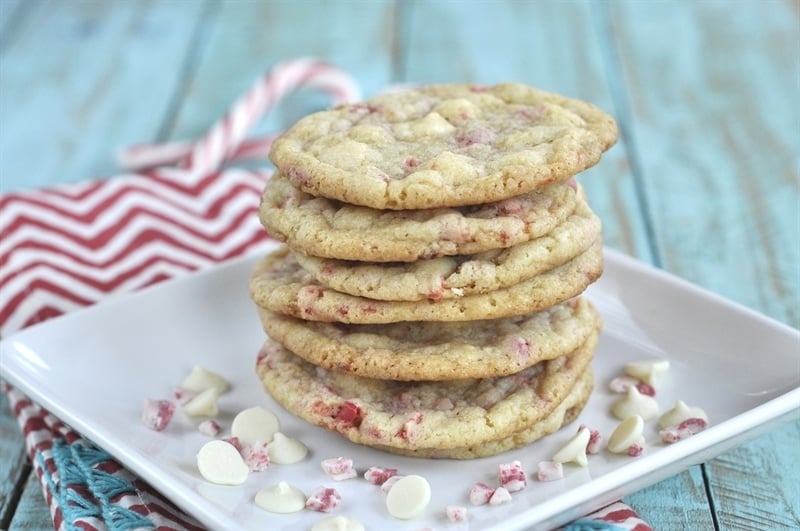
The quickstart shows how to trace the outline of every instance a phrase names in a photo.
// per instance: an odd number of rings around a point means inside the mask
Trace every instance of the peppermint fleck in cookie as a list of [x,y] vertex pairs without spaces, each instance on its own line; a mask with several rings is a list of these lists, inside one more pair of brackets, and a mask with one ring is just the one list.
[[598,334],[592,334],[584,344],[571,354],[537,364],[514,375],[496,378],[456,380],[443,382],[403,382],[369,379],[325,370],[299,358],[274,341],[268,340],[259,353],[256,370],[267,392],[290,412],[311,423],[339,433],[358,444],[406,450],[465,448],[505,438],[532,426],[552,413],[566,398],[590,365],[597,344]]
[[260,208],[260,219],[272,236],[287,243],[295,250],[314,256],[376,262],[407,261],[448,255],[471,254],[507,247],[542,236],[563,222],[576,208],[577,184],[573,181],[539,190],[499,202],[470,207],[399,211],[385,211],[350,205],[310,195],[297,189],[281,173],[276,173],[266,185]]
[[342,293],[320,285],[298,263],[287,247],[283,247],[273,252],[257,265],[251,277],[249,286],[251,298],[258,306],[271,311],[308,320],[371,324],[407,321],[458,321],[488,319],[526,314],[547,308],[578,295],[600,276],[603,264],[602,246],[599,240],[581,255],[558,267],[510,287],[487,293],[437,301],[379,301]]
[[443,449],[429,448],[409,450],[393,447],[376,447],[393,453],[415,457],[461,459],[470,459],[490,456],[514,449],[524,447],[541,438],[554,432],[577,419],[587,402],[594,387],[593,371],[590,366],[580,377],[577,383],[563,401],[549,414],[532,425],[501,439],[463,447]]
[[591,211],[580,192],[576,210],[561,224],[544,236],[503,249],[496,249],[473,255],[464,255],[390,264],[327,259],[296,253],[295,257],[302,267],[313,275],[320,284],[341,292],[370,299],[416,301],[427,299],[435,301],[483,293],[512,286],[558,266],[581,254],[602,235],[600,219]]
[[269,336],[306,361],[327,369],[368,378],[406,381],[411,380],[446,380],[503,376],[518,372],[542,361],[565,355],[575,350],[600,329],[600,317],[586,299],[577,298],[536,313],[518,317],[466,322],[416,322],[375,325],[356,325],[302,320],[259,309],[262,324]]
[[312,194],[379,209],[407,210],[475,204],[506,199],[564,180],[597,163],[601,156],[617,139],[617,129],[613,118],[589,103],[541,91],[521,84],[508,83],[489,87],[469,85],[434,85],[404,92],[381,95],[363,103],[345,105],[304,117],[274,142],[270,157],[280,171],[289,177],[296,186]]

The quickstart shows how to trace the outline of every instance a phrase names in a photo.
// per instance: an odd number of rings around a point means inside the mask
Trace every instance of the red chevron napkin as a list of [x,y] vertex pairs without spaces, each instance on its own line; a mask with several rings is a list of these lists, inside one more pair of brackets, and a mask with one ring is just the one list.
[[[345,73],[313,58],[282,62],[255,83],[227,115],[198,142],[134,147],[121,154],[122,165],[141,170],[100,180],[43,189],[0,194],[0,333],[4,336],[32,324],[99,301],[113,294],[128,292],[239,256],[263,251],[267,238],[256,213],[268,170],[219,169],[230,162],[253,156],[263,157],[272,139],[246,140],[246,136],[258,120],[286,94],[303,85],[324,89],[335,103],[358,100],[358,88]],[[42,487],[56,529],[202,529],[201,525],[103,451],[13,388],[3,384],[11,408],[19,422],[33,467]],[[573,531],[593,529],[650,529],[629,507],[619,502],[567,527]]]

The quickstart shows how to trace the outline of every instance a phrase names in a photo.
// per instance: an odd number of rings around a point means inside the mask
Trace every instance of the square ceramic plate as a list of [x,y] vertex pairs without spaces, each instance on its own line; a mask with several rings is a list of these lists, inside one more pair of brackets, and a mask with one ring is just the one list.
[[[212,529],[306,530],[326,515],[309,511],[280,516],[258,509],[251,500],[259,489],[285,479],[308,494],[323,484],[337,488],[344,499],[334,514],[349,514],[371,529],[464,529],[445,520],[444,507],[450,504],[469,506],[467,492],[476,481],[495,483],[498,464],[518,459],[534,477],[537,463],[550,457],[582,422],[608,436],[618,422],[608,412],[614,398],[606,384],[629,361],[668,358],[672,368],[657,384],[657,398],[663,411],[679,399],[707,410],[711,427],[693,437],[670,446],[660,444],[654,420],[646,423],[647,451],[638,458],[600,453],[590,457],[589,467],[565,466],[565,479],[544,484],[533,479],[525,490],[514,493],[512,503],[498,506],[469,507],[469,527],[476,529],[514,529],[557,526],[716,455],[752,436],[798,416],[800,397],[800,333],[619,254],[607,251],[605,274],[587,293],[606,320],[595,362],[596,390],[577,423],[528,447],[493,457],[468,461],[430,460],[398,457],[349,443],[336,435],[308,425],[287,414],[264,393],[254,373],[255,357],[264,336],[246,292],[246,280],[256,259],[248,257],[199,274],[172,281],[34,326],[0,342],[1,376],[102,447]],[[252,474],[244,485],[236,487],[213,486],[200,478],[195,465],[195,454],[207,439],[180,413],[161,434],[146,429],[139,419],[144,398],[166,398],[196,363],[221,373],[231,381],[233,389],[219,400],[224,427],[239,410],[259,404],[279,414],[283,431],[307,443],[311,456],[297,465],[275,465],[265,472]],[[432,501],[423,515],[411,521],[394,520],[388,515],[380,489],[359,478],[335,483],[324,476],[319,463],[323,458],[349,455],[361,471],[372,465],[398,468],[402,474],[422,474],[432,485]]]

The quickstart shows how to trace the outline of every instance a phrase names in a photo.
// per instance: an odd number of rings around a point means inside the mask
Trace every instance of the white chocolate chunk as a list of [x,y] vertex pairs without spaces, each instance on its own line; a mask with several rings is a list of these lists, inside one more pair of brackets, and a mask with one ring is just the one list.
[[707,422],[708,418],[704,410],[698,407],[691,407],[682,401],[677,399],[675,406],[671,409],[665,412],[660,418],[657,425],[662,429],[677,425],[686,420],[692,418],[700,418]]
[[275,485],[263,488],[256,493],[255,500],[255,504],[259,507],[269,512],[283,514],[298,512],[305,509],[307,498],[303,492],[283,481]]
[[311,531],[366,531],[364,526],[360,521],[348,516],[338,515],[323,519],[317,522],[312,526]]
[[184,380],[181,387],[197,393],[204,391],[207,389],[212,388],[217,390],[217,395],[221,395],[227,391],[229,387],[227,381],[220,375],[201,366],[195,366],[190,373]]
[[641,416],[643,420],[648,420],[658,415],[659,411],[659,407],[657,402],[653,397],[641,394],[635,386],[631,386],[625,394],[616,401],[612,407],[612,412],[618,419],[622,420],[635,415]]
[[231,434],[245,444],[252,445],[259,441],[270,443],[275,434],[280,428],[278,419],[273,413],[261,407],[256,406],[244,410],[237,414],[232,423],[231,428]]
[[627,453],[631,446],[636,445],[643,447],[644,443],[643,431],[644,425],[642,417],[635,415],[624,419],[615,429],[609,438],[607,447],[610,452],[615,453]]
[[423,477],[416,475],[409,475],[400,479],[391,487],[386,498],[386,504],[389,514],[394,517],[400,519],[410,519],[420,514],[428,506],[431,496],[431,490],[428,481]]
[[275,432],[272,442],[267,446],[267,453],[271,462],[278,464],[294,464],[304,459],[308,453],[307,447],[300,441],[286,436],[280,432]]
[[583,426],[550,460],[561,463],[569,463],[574,462],[579,465],[584,467],[588,465],[586,451],[591,435],[591,431],[587,428]]
[[218,391],[214,388],[206,388],[183,405],[183,410],[186,415],[190,417],[194,417],[205,416],[210,417],[218,414],[218,405],[217,407]]
[[625,365],[624,372],[630,376],[637,378],[644,382],[652,385],[659,375],[666,373],[669,369],[670,365],[668,360],[658,360],[654,361],[650,361],[632,362]]
[[238,450],[232,445],[224,441],[214,440],[206,443],[197,454],[197,466],[202,477],[212,483],[224,485],[239,485],[245,482],[249,474],[249,470]]

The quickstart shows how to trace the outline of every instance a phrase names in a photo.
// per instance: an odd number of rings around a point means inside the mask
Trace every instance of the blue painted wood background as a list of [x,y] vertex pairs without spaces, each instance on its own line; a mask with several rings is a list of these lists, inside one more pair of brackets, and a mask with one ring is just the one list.
[[[606,244],[656,265],[797,328],[800,324],[800,9],[798,0],[605,1],[226,1],[218,0],[110,1],[0,0],[0,188],[14,190],[114,175],[114,150],[133,142],[191,138],[200,135],[259,74],[279,60],[304,55],[320,56],[352,72],[369,96],[389,83],[463,81],[486,83],[516,80],[592,101],[617,116],[621,131],[620,143],[581,180],[604,223]],[[792,423],[625,499],[658,529],[799,529],[800,521],[800,423]],[[19,431],[2,400],[0,422],[0,528],[26,530],[52,527],[38,486],[25,459]],[[279,130],[313,108],[298,100],[289,102],[267,120],[262,129]]]

